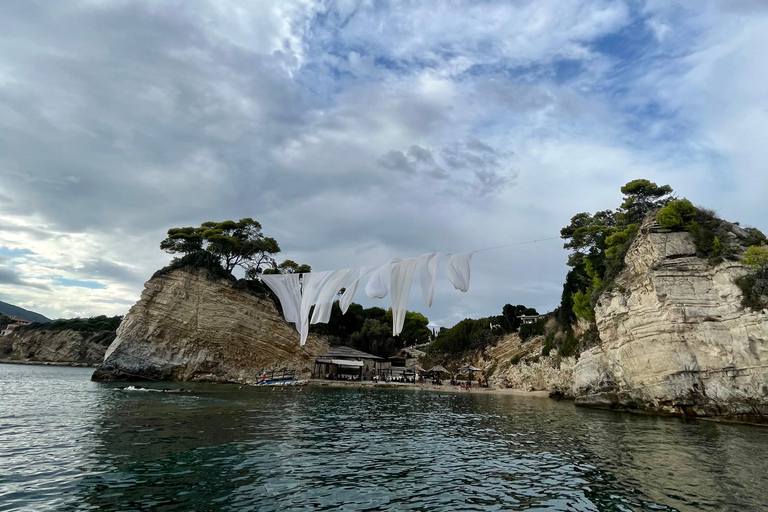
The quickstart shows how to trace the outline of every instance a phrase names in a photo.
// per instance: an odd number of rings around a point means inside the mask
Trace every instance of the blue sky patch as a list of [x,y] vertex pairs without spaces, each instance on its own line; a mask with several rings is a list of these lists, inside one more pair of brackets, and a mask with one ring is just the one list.
[[92,289],[105,289],[108,287],[106,285],[95,281],[86,281],[82,280],[70,279],[59,277],[53,278],[53,280],[57,283],[63,286],[70,287],[78,287]]

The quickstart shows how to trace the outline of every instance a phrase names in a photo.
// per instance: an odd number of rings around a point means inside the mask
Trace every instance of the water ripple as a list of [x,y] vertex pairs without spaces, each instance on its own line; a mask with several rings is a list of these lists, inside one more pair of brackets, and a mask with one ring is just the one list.
[[317,388],[273,390],[204,385],[144,385],[158,392],[137,392],[141,388],[91,383],[87,369],[0,365],[0,389],[3,399],[0,421],[0,511],[151,511],[339,511],[530,510],[579,511],[761,510],[768,482],[764,464],[768,457],[768,429],[675,420],[576,409],[569,403],[521,397],[447,394],[400,390],[331,389]]

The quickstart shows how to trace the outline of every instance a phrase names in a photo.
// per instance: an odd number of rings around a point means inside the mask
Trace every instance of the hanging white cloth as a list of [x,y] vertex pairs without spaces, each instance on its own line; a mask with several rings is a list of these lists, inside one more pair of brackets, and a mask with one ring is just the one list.
[[351,284],[346,289],[339,302],[340,308],[343,314],[345,315],[353,299],[358,287],[360,279],[377,269],[377,266],[367,266],[359,269],[357,276]]
[[299,318],[299,312],[301,304],[301,291],[300,274],[262,274],[259,279],[270,288],[279,299],[286,322],[294,323],[298,331],[300,325]]
[[394,258],[378,268],[373,274],[366,285],[365,291],[369,298],[380,299],[385,297],[389,293],[391,280],[392,266],[395,263],[402,261],[400,258]]
[[413,258],[404,260],[393,265],[391,273],[391,297],[393,324],[393,336],[399,335],[403,329],[408,300],[413,279],[413,275],[420,260],[419,258]]
[[423,300],[428,307],[431,307],[433,301],[435,281],[437,273],[437,269],[439,262],[443,255],[435,252],[421,255],[418,261],[417,270],[419,274]]
[[450,259],[446,270],[449,279],[456,289],[465,292],[469,289],[470,279],[470,263],[474,252],[454,254]]
[[300,345],[303,346],[306,342],[309,330],[309,314],[311,307],[315,304],[318,294],[327,281],[337,271],[323,271],[321,272],[306,273],[302,274],[303,284],[301,305],[299,314],[300,316]]
[[355,269],[344,269],[339,271],[330,278],[329,278],[319,293],[315,305],[310,324],[327,323],[330,319],[334,299],[340,290],[347,282],[350,276],[354,273]]

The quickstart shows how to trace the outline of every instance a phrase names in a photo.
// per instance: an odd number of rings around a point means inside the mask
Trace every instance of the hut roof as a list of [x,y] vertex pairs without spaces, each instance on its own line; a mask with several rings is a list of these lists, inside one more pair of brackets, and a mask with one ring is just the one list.
[[319,358],[330,359],[367,359],[382,360],[383,358],[348,347],[340,346],[331,349],[331,350],[319,356]]

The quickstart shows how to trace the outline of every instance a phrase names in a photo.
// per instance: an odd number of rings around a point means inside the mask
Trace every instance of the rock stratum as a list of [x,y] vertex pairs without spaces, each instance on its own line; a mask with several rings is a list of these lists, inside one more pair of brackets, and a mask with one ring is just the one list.
[[263,370],[296,369],[298,375],[309,376],[316,357],[329,349],[328,342],[311,334],[305,346],[300,347],[298,332],[284,320],[271,299],[238,289],[229,280],[210,278],[204,270],[174,270],[148,281],[140,299],[131,309],[118,328],[116,338],[107,350],[103,363],[93,374],[93,380],[160,380],[253,383]]
[[[727,261],[714,266],[705,259],[698,258],[693,240],[688,232],[663,233],[650,215],[643,224],[625,259],[626,265],[610,290],[602,294],[595,309],[600,345],[583,352],[573,370],[573,391],[577,405],[696,417],[710,417],[762,423],[768,423],[768,311],[751,311],[741,305],[742,292],[733,281],[747,272],[739,262]],[[741,228],[730,224],[730,236],[739,237]]]
[[47,363],[71,365],[96,366],[102,362],[106,351],[111,342],[115,339],[115,331],[77,331],[68,329],[56,330],[41,328],[35,329],[20,329],[11,335],[0,337],[0,361],[5,362],[42,364]]

